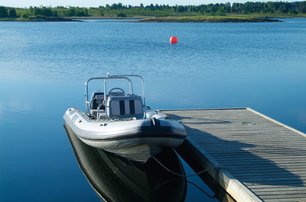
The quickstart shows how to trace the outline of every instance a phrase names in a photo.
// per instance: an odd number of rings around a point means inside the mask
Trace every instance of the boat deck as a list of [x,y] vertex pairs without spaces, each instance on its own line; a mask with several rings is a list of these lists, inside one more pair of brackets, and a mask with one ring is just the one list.
[[206,176],[212,179],[237,201],[306,201],[306,135],[296,130],[274,120],[249,108],[240,108],[236,109],[192,110],[164,110],[163,113],[169,114],[171,118],[181,120],[185,126],[189,135],[187,141],[177,150],[188,164],[196,170],[204,169],[208,169]]

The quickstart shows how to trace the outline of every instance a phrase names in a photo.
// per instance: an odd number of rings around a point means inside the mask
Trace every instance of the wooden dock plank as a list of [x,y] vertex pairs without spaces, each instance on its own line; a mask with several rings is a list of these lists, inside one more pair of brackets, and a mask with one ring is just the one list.
[[199,152],[199,158],[191,158],[204,168],[213,167],[208,172],[236,201],[305,201],[306,197],[306,135],[301,132],[287,126],[255,111],[249,108],[236,108],[238,109],[186,110],[174,110],[162,111],[168,114],[170,118],[182,121],[186,128],[189,135],[188,140],[179,151],[187,162],[189,157],[195,153]]

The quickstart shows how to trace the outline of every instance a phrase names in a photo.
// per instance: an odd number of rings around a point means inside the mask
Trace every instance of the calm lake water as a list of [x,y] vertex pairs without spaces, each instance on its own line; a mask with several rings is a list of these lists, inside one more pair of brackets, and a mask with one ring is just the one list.
[[[70,106],[84,108],[84,82],[90,76],[105,76],[107,72],[114,74],[140,74],[145,78],[148,104],[153,108],[166,109],[249,107],[306,133],[306,19],[300,19],[286,19],[281,23],[145,23],[108,21],[23,23],[17,22],[0,22],[0,201],[100,201],[82,173],[72,149],[71,145],[63,126],[63,113]],[[217,201],[207,195],[213,195],[197,177],[187,179],[208,192],[206,194],[188,182],[185,201],[205,200]],[[169,45],[169,37],[174,34],[178,36],[180,42],[176,45]],[[191,174],[192,170],[185,164],[185,173]]]

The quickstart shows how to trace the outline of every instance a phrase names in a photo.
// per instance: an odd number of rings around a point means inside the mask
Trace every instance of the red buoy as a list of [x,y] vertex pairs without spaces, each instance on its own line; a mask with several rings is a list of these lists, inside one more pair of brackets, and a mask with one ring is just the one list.
[[171,36],[170,39],[170,44],[177,44],[178,42],[178,38],[175,36]]

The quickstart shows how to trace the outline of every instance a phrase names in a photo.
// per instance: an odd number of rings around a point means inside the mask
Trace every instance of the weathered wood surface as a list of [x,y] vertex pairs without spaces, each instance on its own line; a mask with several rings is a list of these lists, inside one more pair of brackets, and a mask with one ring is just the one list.
[[296,130],[284,125],[249,108],[242,108],[239,109],[191,110],[184,110],[162,111],[168,114],[172,118],[181,120],[185,126],[189,134],[188,141],[196,148],[200,151],[203,156],[211,162],[202,162],[206,165],[212,165],[219,168],[210,171],[212,176],[218,176],[219,183],[222,177],[222,186],[238,201],[244,201],[248,196],[250,201],[306,201],[306,135]]

